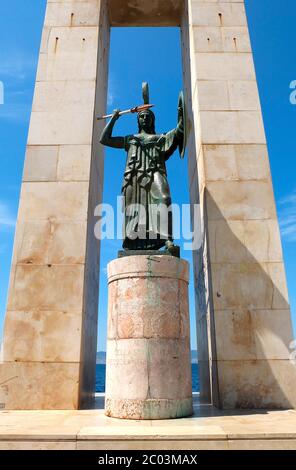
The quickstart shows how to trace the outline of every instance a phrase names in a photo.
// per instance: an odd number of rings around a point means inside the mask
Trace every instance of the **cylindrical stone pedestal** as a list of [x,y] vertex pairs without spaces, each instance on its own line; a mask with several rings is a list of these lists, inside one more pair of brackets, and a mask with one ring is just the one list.
[[186,261],[167,255],[138,255],[128,256],[114,260],[108,264],[109,295],[108,300],[108,331],[107,350],[105,415],[114,417],[129,419],[163,419],[184,417],[192,414],[192,394],[188,290],[189,269]]

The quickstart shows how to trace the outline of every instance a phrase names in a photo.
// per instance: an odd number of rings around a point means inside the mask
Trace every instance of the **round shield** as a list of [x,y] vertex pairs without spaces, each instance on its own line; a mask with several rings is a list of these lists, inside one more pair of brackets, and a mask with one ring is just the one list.
[[178,106],[178,123],[179,121],[180,115],[181,115],[183,122],[183,138],[181,142],[179,144],[179,150],[181,158],[185,158],[184,157],[186,147],[187,137],[187,122],[184,95],[182,90],[179,95]]

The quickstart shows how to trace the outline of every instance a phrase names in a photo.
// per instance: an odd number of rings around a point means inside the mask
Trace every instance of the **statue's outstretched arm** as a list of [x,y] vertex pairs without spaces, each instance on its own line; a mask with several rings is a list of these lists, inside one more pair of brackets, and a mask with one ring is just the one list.
[[111,119],[105,127],[101,135],[100,140],[100,144],[115,148],[124,148],[124,137],[113,137],[112,134],[113,129],[115,123],[119,117],[119,114],[120,110],[115,110]]
[[180,142],[182,142],[184,135],[184,129],[183,114],[181,108],[178,108],[178,123],[175,129],[172,130],[166,134],[167,136],[167,148],[165,154],[165,160],[168,160],[173,154],[178,147]]

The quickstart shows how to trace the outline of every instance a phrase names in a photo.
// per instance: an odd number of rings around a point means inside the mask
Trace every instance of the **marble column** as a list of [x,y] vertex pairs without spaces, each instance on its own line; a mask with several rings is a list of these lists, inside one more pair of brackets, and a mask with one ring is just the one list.
[[163,419],[184,417],[192,414],[191,360],[188,301],[188,263],[181,259],[164,255],[151,256],[128,256],[114,260],[108,266],[108,326],[105,412],[107,416],[129,419]]
[[200,218],[198,222],[202,229],[201,244],[193,253],[197,314],[197,330],[201,391],[202,397],[223,408],[287,408],[296,406],[296,368],[290,359],[293,334],[281,244],[263,123],[244,0],[187,0],[183,18],[182,36],[184,79],[189,119],[188,162],[191,203],[200,205]]
[[7,409],[76,409],[90,404],[95,390],[95,369],[96,353],[99,265],[99,245],[94,236],[94,209],[101,199],[103,179],[103,150],[98,141],[101,129],[94,119],[95,115],[104,113],[106,100],[109,38],[109,27],[106,2],[98,0],[64,0],[56,1],[48,0],[42,38],[24,169],[14,247],[3,344],[4,363],[0,364],[0,404]]

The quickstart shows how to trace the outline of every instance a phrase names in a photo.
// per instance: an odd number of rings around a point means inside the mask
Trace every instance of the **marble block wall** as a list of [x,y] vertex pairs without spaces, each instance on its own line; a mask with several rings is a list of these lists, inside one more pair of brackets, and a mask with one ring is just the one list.
[[101,128],[93,118],[105,111],[107,80],[109,29],[105,1],[95,0],[64,0],[56,1],[48,0],[44,25],[30,125],[16,231],[4,334],[4,362],[0,366],[0,403],[8,409],[75,409],[89,404],[95,389],[95,372],[99,263],[99,245],[93,234],[94,220],[94,207],[100,202],[103,182],[103,152],[98,140]]
[[199,249],[194,252],[194,261],[197,313],[197,330],[202,396],[225,408],[248,407],[254,408],[271,407],[280,408],[295,407],[296,367],[289,361],[290,353],[289,344],[293,338],[285,274],[265,136],[244,2],[243,0],[188,0],[183,18],[182,33],[184,76],[190,127],[188,146],[190,193],[192,203],[200,204],[200,222],[203,232]]

